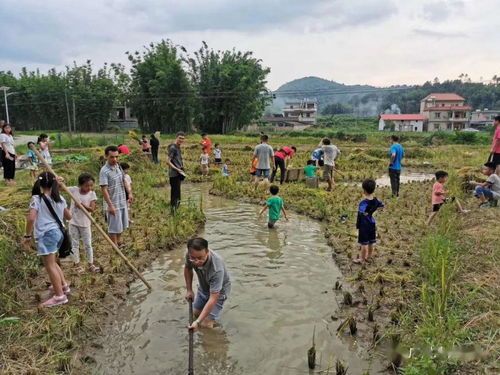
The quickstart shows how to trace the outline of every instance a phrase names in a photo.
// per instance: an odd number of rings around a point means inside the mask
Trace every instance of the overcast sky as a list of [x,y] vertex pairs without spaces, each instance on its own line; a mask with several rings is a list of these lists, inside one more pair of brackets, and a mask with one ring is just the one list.
[[125,51],[134,51],[151,42],[168,39],[193,51],[200,47],[202,39],[215,49],[229,49],[250,50],[270,68],[269,89],[275,89],[287,81],[306,76],[316,76],[348,84],[369,84],[379,86],[422,83],[437,76],[442,80],[456,78],[461,73],[467,73],[476,81],[481,79],[488,80],[495,74],[500,75],[500,1],[496,0],[133,0],[0,0],[0,14],[2,21],[0,36],[0,70],[11,70],[17,73],[23,65],[33,70],[39,66],[43,72],[52,67],[61,68],[75,60],[81,64],[90,58],[97,66],[106,61],[126,63]]

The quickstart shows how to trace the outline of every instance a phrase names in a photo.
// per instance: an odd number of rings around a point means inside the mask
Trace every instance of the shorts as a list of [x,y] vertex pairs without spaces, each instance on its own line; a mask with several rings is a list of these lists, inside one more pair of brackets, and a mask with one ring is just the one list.
[[42,236],[37,239],[37,255],[42,256],[57,253],[60,246],[61,246],[63,239],[63,235],[60,229],[52,229],[42,234]]
[[333,177],[335,167],[330,165],[324,165],[323,168],[323,178],[324,180],[328,180]]
[[[208,301],[210,297],[198,288],[195,299],[193,304],[193,308],[201,312]],[[217,303],[209,314],[208,317],[213,320],[219,320],[221,312],[223,308],[224,303],[228,296],[221,294],[218,299]]]
[[358,243],[361,245],[365,245],[374,244],[377,242],[376,239],[376,228],[374,224],[372,227],[365,227],[361,229],[359,229],[358,234]]
[[255,176],[259,177],[268,178],[270,174],[270,169],[257,169],[256,172]]
[[433,207],[432,212],[438,212],[443,204],[445,203],[443,202],[444,203],[434,204],[433,203]]
[[482,195],[489,199],[494,199],[494,195],[492,191],[492,190],[482,186],[478,186],[475,189],[474,194],[477,198],[478,197]]
[[500,165],[500,153],[492,153],[490,157],[491,162],[495,164],[495,166],[496,166]]
[[129,224],[128,212],[127,208],[122,208],[120,209],[116,209],[116,215],[110,215],[108,211],[105,211],[106,220],[108,224],[108,234],[121,234],[124,230],[128,228]]
[[269,219],[268,222],[268,228],[274,228],[274,226],[278,220],[276,219]]
[[222,163],[222,159],[220,158],[215,158],[215,163],[219,163],[218,164]]

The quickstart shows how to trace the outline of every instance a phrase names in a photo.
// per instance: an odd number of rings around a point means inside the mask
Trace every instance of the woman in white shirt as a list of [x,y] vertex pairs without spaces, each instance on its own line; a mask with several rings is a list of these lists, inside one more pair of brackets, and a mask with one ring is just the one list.
[[0,145],[2,149],[1,158],[2,156],[2,163],[4,170],[4,178],[7,184],[10,185],[15,184],[14,177],[15,179],[15,163],[17,156],[15,150],[15,146],[11,126],[8,124],[4,124],[0,136]]

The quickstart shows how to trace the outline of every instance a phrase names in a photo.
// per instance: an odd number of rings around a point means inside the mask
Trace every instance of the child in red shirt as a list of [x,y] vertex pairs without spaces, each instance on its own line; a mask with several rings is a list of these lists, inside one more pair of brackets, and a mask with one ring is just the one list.
[[428,226],[432,220],[437,213],[440,209],[443,204],[449,202],[447,201],[456,202],[459,213],[464,213],[468,212],[463,209],[459,201],[454,197],[450,198],[446,198],[446,192],[444,186],[448,178],[448,172],[440,170],[435,173],[436,182],[434,184],[432,190],[432,205],[433,207],[432,212],[427,222]]

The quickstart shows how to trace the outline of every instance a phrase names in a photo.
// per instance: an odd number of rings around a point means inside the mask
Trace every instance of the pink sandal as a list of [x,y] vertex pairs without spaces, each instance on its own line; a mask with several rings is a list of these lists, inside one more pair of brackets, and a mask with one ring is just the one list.
[[353,263],[358,264],[363,264],[363,261],[361,259],[357,258],[353,260]]
[[91,264],[90,266],[89,264],[89,271],[94,273],[98,273],[100,272],[100,268],[99,267],[94,265],[95,264]]
[[66,295],[60,296],[60,297],[55,295],[49,299],[41,304],[42,307],[46,307],[48,308],[53,307],[59,305],[66,304],[68,301],[68,299]]

